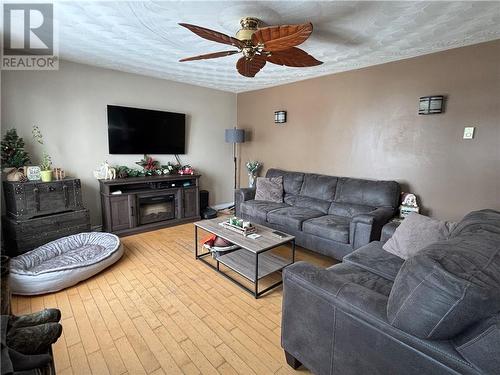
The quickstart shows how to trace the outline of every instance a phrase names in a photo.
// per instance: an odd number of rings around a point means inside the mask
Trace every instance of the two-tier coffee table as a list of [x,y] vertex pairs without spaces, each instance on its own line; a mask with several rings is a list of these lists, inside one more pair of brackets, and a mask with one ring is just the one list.
[[[220,223],[228,218],[216,218],[209,220],[204,220],[194,223],[195,227],[195,255],[196,259],[200,260],[251,294],[256,298],[276,287],[282,284],[281,280],[260,291],[258,289],[259,280],[276,272],[280,272],[287,266],[294,263],[295,259],[295,237],[290,235],[279,237],[272,233],[273,229],[268,228],[264,226],[254,224],[260,237],[255,239],[249,238],[222,227]],[[236,250],[228,254],[219,256],[215,260],[217,265],[215,266],[204,258],[212,254],[209,252],[199,253],[198,234],[198,228],[202,229],[208,232],[216,235],[232,243],[238,245],[241,249]],[[222,264],[240,275],[254,284],[253,290],[249,288],[240,282],[221,270],[220,264]],[[270,252],[271,250],[286,244],[291,244],[291,256],[289,260]]]

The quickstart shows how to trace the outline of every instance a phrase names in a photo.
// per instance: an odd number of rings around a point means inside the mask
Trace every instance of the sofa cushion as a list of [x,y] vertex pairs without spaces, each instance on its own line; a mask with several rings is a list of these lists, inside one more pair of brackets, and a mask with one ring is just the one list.
[[298,195],[301,189],[304,177],[304,173],[296,172],[292,172],[276,169],[269,169],[266,174],[267,178],[274,177],[283,176],[283,181],[284,193]]
[[[462,233],[457,234],[454,238],[432,244],[404,263],[395,280],[387,308],[389,321],[393,326],[419,337],[433,340],[450,339],[471,325],[500,311],[500,212],[489,210],[487,212],[481,211],[469,214],[460,224]],[[479,225],[486,215],[489,224],[484,226]],[[472,231],[468,230],[469,226],[476,228]]]
[[252,200],[246,201],[241,203],[240,208],[240,212],[245,215],[250,217],[254,217],[259,219],[263,221],[267,220],[267,212],[280,208],[287,207],[289,206],[284,203],[269,202],[265,201]]
[[289,227],[295,230],[302,230],[302,223],[306,220],[324,215],[325,214],[320,211],[307,208],[297,207],[286,207],[284,208],[279,208],[268,213],[267,220],[269,223],[276,224],[280,225],[284,227]]
[[394,207],[398,206],[400,191],[400,187],[398,183],[394,181],[377,181],[349,178],[340,178],[337,187],[334,201],[338,203],[352,203],[377,207],[385,206]]
[[283,202],[283,180],[282,176],[268,178],[258,177],[256,181],[256,187],[255,200],[266,201],[274,202],[279,203]]
[[421,250],[432,243],[444,240],[448,238],[450,234],[450,230],[455,224],[435,219],[416,213],[410,213],[397,228],[392,237],[383,245],[383,249],[403,259],[406,259],[417,254]]
[[350,221],[348,218],[334,215],[325,215],[320,217],[309,219],[303,223],[303,231],[306,233],[312,234],[320,237],[343,243],[349,243],[349,235]]
[[299,195],[318,199],[331,202],[334,199],[336,187],[338,179],[337,177],[315,174],[305,174],[302,186]]
[[368,213],[375,210],[377,207],[370,206],[351,203],[342,203],[332,202],[329,208],[328,213],[332,215],[342,216],[351,218],[357,215],[362,214]]
[[318,210],[326,214],[328,211],[330,204],[331,203],[327,201],[305,196],[287,194],[284,198],[285,203],[292,206],[300,207],[304,207],[313,209]]
[[404,260],[384,250],[383,250],[381,241],[374,241],[366,245],[343,257],[343,262],[345,263],[354,265],[376,274],[389,280],[394,281],[400,269],[404,262]]

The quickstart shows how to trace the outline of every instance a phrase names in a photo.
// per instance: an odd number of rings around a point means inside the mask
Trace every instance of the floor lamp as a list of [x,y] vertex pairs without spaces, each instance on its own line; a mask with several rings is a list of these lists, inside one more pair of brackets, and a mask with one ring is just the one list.
[[225,129],[225,143],[233,143],[233,150],[234,172],[234,189],[238,188],[237,187],[237,150],[236,148],[238,143],[245,143],[245,131],[242,129],[237,129],[236,127],[232,129]]

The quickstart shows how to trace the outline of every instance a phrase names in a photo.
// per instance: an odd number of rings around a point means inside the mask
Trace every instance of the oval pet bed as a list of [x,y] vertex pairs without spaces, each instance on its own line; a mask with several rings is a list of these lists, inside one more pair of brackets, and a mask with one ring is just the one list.
[[74,285],[100,272],[120,259],[123,254],[123,249],[117,236],[109,233],[92,232],[73,235],[50,242],[31,251],[11,259],[10,282],[12,293],[22,295],[34,295],[54,292]]

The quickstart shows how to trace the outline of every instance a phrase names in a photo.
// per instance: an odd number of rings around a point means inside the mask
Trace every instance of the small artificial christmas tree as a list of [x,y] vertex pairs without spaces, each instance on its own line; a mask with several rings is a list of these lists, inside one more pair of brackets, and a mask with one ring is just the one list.
[[9,129],[6,133],[1,143],[1,158],[2,168],[10,167],[14,167],[19,168],[26,165],[30,162],[30,158],[28,153],[24,149],[25,144],[23,139],[18,136],[16,129]]

